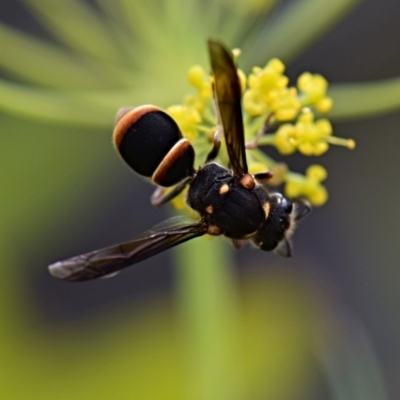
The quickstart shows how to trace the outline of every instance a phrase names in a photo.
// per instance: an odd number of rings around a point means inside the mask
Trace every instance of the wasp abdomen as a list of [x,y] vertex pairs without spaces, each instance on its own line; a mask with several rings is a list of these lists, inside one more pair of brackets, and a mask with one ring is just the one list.
[[131,110],[122,115],[114,131],[114,142],[117,149],[125,161],[135,172],[146,177],[151,177],[154,182],[162,186],[172,186],[194,173],[194,160],[195,156],[193,148],[187,139],[184,139],[175,121],[166,113],[157,107],[150,105],[145,105]]
[[182,138],[174,145],[163,159],[153,174],[152,177],[153,182],[159,185],[166,187],[172,186],[176,184],[186,177],[194,174],[194,168],[193,168],[195,156],[194,150],[188,139]]

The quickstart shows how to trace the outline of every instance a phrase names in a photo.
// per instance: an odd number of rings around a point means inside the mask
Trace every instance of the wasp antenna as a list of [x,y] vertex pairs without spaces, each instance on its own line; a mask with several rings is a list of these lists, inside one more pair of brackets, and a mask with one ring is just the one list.
[[305,217],[310,213],[312,209],[311,205],[307,200],[303,199],[299,199],[295,201],[295,215],[294,217],[295,221],[299,221]]
[[281,256],[286,257],[288,258],[292,256],[292,252],[291,245],[289,241],[285,236],[279,243],[277,247],[274,249],[275,253]]

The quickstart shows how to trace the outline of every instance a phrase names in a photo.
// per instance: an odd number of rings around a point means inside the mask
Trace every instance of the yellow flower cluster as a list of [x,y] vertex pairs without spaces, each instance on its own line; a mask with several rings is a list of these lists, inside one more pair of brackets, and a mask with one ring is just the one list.
[[[332,127],[328,119],[322,118],[315,120],[312,108],[323,114],[332,108],[332,99],[326,95],[328,83],[321,75],[305,72],[298,78],[297,87],[288,87],[289,80],[284,74],[285,66],[279,59],[271,59],[264,68],[254,67],[248,77],[238,68],[238,75],[241,86],[246,139],[252,141],[252,149],[248,156],[249,173],[264,172],[270,170],[274,170],[274,176],[268,183],[274,185],[285,184],[285,191],[289,198],[304,196],[314,205],[321,205],[327,201],[327,191],[321,183],[326,177],[326,171],[322,166],[312,165],[304,175],[292,173],[284,163],[278,164],[259,150],[253,148],[258,144],[275,146],[281,154],[288,155],[298,151],[307,156],[319,156],[328,150],[330,144],[341,145],[351,149],[355,147],[354,141],[339,138],[332,136]],[[169,107],[167,111],[175,120],[183,133],[196,147],[196,153],[204,155],[208,153],[216,127],[215,107],[212,98],[212,80],[202,67],[197,65],[190,68],[188,74],[188,81],[195,89],[195,93],[186,96],[182,104]],[[173,200],[174,206],[180,208],[185,206],[183,194]],[[240,51],[234,49],[233,53],[235,58],[239,57]],[[283,122],[273,131],[274,125]],[[224,150],[219,154],[223,158]]]
[[291,154],[297,150],[303,154],[309,156],[317,156],[321,155],[327,151],[329,147],[329,143],[345,146],[351,149],[355,147],[355,141],[338,138],[332,136],[332,126],[326,118],[315,121],[312,111],[308,108],[304,108],[295,124],[286,123],[280,126],[274,137],[274,144],[280,153],[286,155]]
[[212,92],[210,80],[208,74],[205,73],[204,69],[200,66],[195,65],[190,68],[188,72],[188,80],[191,85],[197,90],[197,93],[193,95],[187,95],[185,99],[185,103],[188,107],[192,107],[201,113],[206,106],[208,100],[212,98]]
[[325,78],[318,74],[313,74],[306,72],[301,75],[298,79],[297,84],[299,91],[303,94],[300,97],[300,102],[302,106],[314,106],[321,113],[326,113],[330,111],[332,107],[333,103],[332,99],[326,95],[328,84]]
[[277,59],[272,59],[264,68],[254,67],[248,79],[248,88],[245,92],[243,98],[243,105],[244,109],[248,115],[253,117],[262,115],[266,115],[273,112],[276,120],[281,121],[291,120],[295,118],[301,107],[300,103],[297,98],[297,93],[296,89],[287,87],[289,80],[283,73],[285,69],[284,63]]
[[188,140],[193,141],[197,137],[198,133],[197,127],[201,121],[201,117],[199,112],[193,107],[189,107],[185,105],[174,105],[167,108],[168,113],[175,121],[178,125],[182,133]]
[[327,178],[327,173],[326,169],[319,165],[311,165],[306,171],[306,175],[304,176],[297,174],[288,174],[285,187],[285,194],[290,198],[306,197],[314,206],[319,206],[325,204],[328,198],[328,194],[326,188],[320,183]]
[[195,65],[190,68],[188,72],[188,81],[196,90],[195,94],[186,95],[183,105],[174,105],[167,108],[167,111],[176,122],[184,136],[191,141],[194,141],[198,135],[198,128],[203,119],[201,115],[205,109],[209,101],[212,97],[211,83],[209,78],[202,67]]

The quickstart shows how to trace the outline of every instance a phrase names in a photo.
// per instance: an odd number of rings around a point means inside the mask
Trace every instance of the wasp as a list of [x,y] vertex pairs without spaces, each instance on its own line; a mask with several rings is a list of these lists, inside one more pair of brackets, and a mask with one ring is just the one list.
[[[179,194],[187,187],[187,204],[200,215],[195,219],[181,216],[170,218],[133,240],[57,262],[49,266],[49,271],[55,278],[71,281],[80,281],[113,275],[123,269],[187,241],[206,234],[223,235],[231,240],[238,249],[245,240],[250,240],[258,248],[265,251],[274,251],[285,256],[291,256],[290,237],[297,221],[311,210],[305,202],[298,201],[292,202],[279,193],[269,193],[260,182],[267,180],[272,176],[269,172],[252,176],[248,171],[241,103],[241,88],[234,60],[231,53],[218,41],[208,40],[208,48],[213,78],[213,89],[219,121],[212,147],[206,158],[205,165],[194,169],[195,153],[191,144],[181,133],[175,121],[166,113],[156,106],[146,105],[131,109],[124,109],[119,112],[118,121],[113,134],[115,147],[127,164],[137,173],[148,178],[159,187],[152,199],[153,205],[161,205]],[[222,133],[225,140],[229,161],[229,168],[219,165],[215,160],[220,149]],[[162,191],[166,187],[173,187],[169,192]]]

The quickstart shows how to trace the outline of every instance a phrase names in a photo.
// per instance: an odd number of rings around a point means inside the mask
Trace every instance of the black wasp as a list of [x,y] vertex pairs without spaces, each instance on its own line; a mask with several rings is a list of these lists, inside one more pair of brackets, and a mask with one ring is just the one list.
[[[86,280],[114,274],[120,270],[182,243],[205,234],[223,235],[231,239],[236,247],[240,247],[243,240],[249,239],[260,249],[266,251],[274,250],[283,256],[290,256],[291,251],[288,239],[293,230],[295,222],[310,210],[306,204],[298,202],[293,203],[278,193],[269,194],[257,181],[271,176],[267,174],[249,175],[246,158],[241,105],[241,90],[236,68],[232,55],[220,42],[209,40],[208,47],[214,81],[214,92],[220,123],[214,138],[214,144],[206,159],[205,165],[196,170],[194,166],[195,153],[191,143],[183,137],[175,121],[167,114],[156,106],[146,105],[132,109],[123,109],[118,116],[119,120],[114,131],[114,143],[125,162],[140,175],[150,178],[158,187],[174,187],[169,193],[165,194],[159,188],[152,200],[155,205],[163,204],[177,195],[188,185],[187,204],[201,215],[198,220],[185,217],[174,217],[154,227],[134,240],[78,256],[50,265],[48,270],[56,278],[72,281]],[[219,150],[221,132],[224,136],[231,168],[225,168],[214,162]]]

